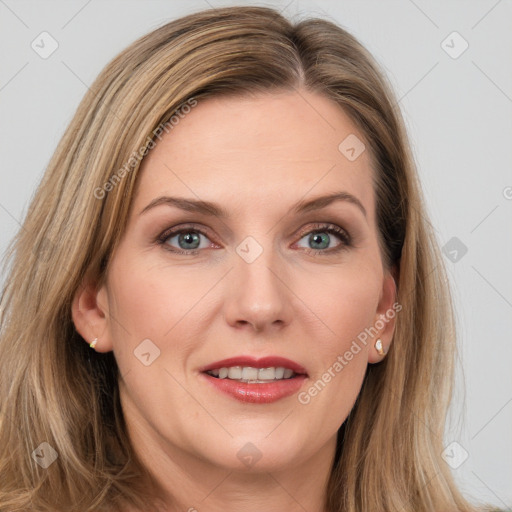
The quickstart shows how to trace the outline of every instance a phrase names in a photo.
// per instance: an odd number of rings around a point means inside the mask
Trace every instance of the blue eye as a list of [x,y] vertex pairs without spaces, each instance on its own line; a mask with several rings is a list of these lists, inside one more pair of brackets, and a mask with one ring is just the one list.
[[[212,244],[206,243],[201,244],[201,237],[205,237],[209,241],[206,235],[202,231],[195,229],[186,228],[176,231],[166,232],[161,241],[167,245],[171,246],[172,250],[181,254],[195,254],[199,249],[203,249],[208,247]],[[173,239],[177,245],[173,245]]]
[[[350,239],[347,232],[337,226],[331,225],[317,225],[315,229],[306,233],[299,242],[306,239],[306,249],[316,254],[336,252],[350,245]],[[332,235],[338,239],[338,244],[332,245],[335,241]]]
[[[351,239],[349,234],[343,229],[338,226],[330,224],[316,224],[308,231],[303,231],[302,235],[298,243],[298,247],[304,248],[306,252],[314,254],[332,254],[351,246]],[[158,237],[157,242],[162,245],[168,250],[177,254],[190,255],[198,254],[201,250],[211,247],[213,243],[203,231],[193,226],[185,226],[178,229],[168,229],[163,234]],[[306,238],[306,247],[299,244]],[[334,245],[335,239],[338,239],[338,243]],[[203,236],[204,240],[200,240]]]

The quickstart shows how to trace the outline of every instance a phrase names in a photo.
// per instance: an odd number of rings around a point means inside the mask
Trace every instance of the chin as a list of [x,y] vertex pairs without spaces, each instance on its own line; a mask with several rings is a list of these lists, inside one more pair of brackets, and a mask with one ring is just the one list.
[[251,436],[246,435],[233,438],[226,442],[216,442],[215,445],[218,449],[208,457],[212,463],[227,470],[254,473],[280,471],[295,466],[304,455],[301,449],[305,442],[285,433],[278,435],[266,437],[261,433],[267,431],[261,428],[258,435]]

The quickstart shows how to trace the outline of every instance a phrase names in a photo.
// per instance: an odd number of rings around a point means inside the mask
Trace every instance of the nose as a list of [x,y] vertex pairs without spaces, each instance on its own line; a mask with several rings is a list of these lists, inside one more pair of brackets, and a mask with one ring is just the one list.
[[247,329],[259,332],[272,332],[281,329],[290,323],[292,317],[293,297],[283,266],[272,253],[271,249],[266,248],[256,260],[249,262],[235,253],[234,258],[234,267],[229,276],[226,288],[226,297],[224,305],[226,319],[229,325],[238,329]]

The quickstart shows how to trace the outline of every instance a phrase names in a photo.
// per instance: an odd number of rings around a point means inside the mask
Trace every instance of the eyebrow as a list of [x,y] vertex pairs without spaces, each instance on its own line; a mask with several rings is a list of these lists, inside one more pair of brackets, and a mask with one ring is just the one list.
[[[224,208],[217,204],[207,201],[191,199],[179,197],[161,196],[150,202],[139,214],[139,216],[154,208],[163,204],[171,206],[187,211],[200,214],[222,218],[228,218],[229,214]],[[366,210],[359,199],[353,195],[345,191],[341,191],[330,194],[317,197],[307,201],[301,200],[292,207],[291,211],[296,214],[322,209],[335,202],[342,201],[350,203],[354,205],[362,212],[365,217],[367,216]]]

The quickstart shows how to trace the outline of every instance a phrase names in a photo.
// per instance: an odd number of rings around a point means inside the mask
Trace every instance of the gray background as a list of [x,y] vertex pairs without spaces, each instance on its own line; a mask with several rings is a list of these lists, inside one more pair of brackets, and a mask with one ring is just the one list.
[[[444,252],[456,303],[459,333],[458,383],[445,438],[446,456],[465,495],[504,507],[512,508],[512,379],[510,369],[512,358],[512,230],[512,1],[433,1],[419,0],[381,1],[288,0],[252,4],[278,7],[287,16],[322,16],[337,22],[361,40],[385,68],[398,96],[413,146],[432,221]],[[188,2],[91,0],[43,1],[0,0],[0,253],[18,229],[34,191],[55,148],[86,89],[107,62],[134,39],[176,17],[205,8],[233,5],[237,2],[196,0]],[[46,31],[59,43],[56,52],[44,59],[31,47],[31,43],[42,45],[40,33]],[[45,38],[44,48],[49,49],[51,41]],[[468,49],[458,55],[467,41]]]

